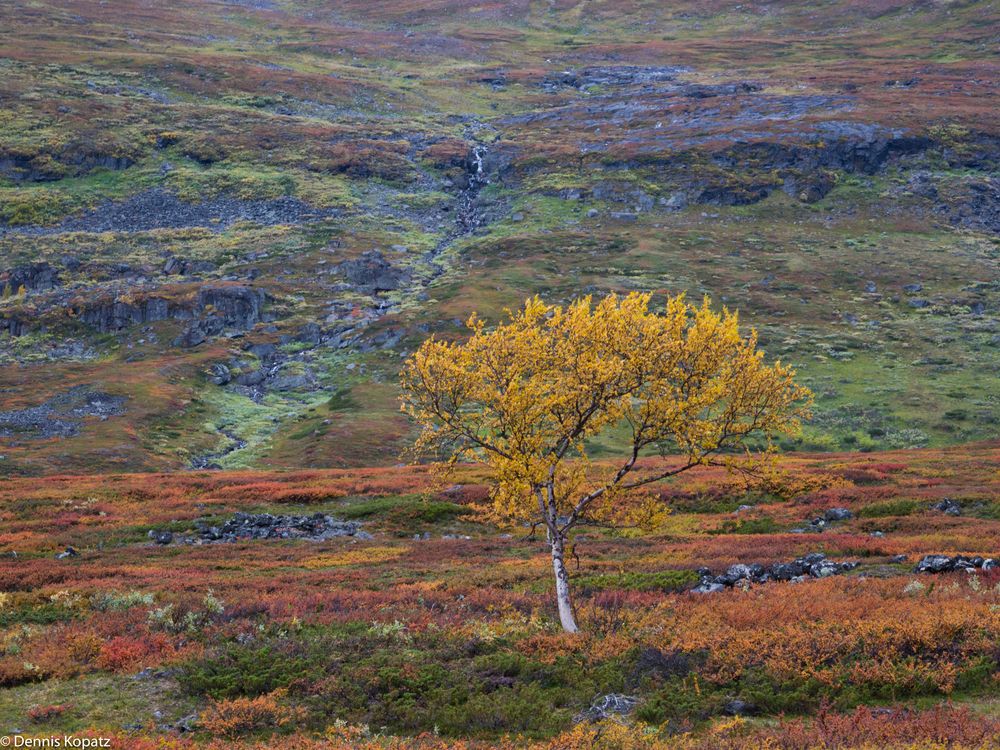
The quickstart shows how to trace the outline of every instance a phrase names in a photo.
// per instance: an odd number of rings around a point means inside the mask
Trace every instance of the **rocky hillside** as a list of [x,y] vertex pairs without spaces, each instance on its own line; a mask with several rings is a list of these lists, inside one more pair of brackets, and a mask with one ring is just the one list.
[[980,440],[1000,436],[1000,127],[995,3],[836,0],[832,2],[540,2],[237,0],[171,3],[11,0],[0,11],[0,472],[358,465],[395,462],[410,428],[397,412],[395,382],[399,360],[427,335],[458,336],[471,310],[492,318],[536,291],[551,300],[634,289],[711,295],[759,328],[768,354],[794,363],[817,395],[816,418],[793,448],[809,450],[905,448]]

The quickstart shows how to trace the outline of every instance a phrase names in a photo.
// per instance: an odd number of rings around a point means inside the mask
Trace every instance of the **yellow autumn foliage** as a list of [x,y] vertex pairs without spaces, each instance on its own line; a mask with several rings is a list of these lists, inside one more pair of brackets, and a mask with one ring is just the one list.
[[[597,302],[588,296],[563,308],[532,298],[503,324],[490,329],[475,315],[468,322],[472,337],[458,344],[431,338],[404,364],[402,408],[424,428],[415,448],[452,460],[485,460],[495,473],[494,512],[507,520],[534,520],[539,514],[539,488],[550,486],[558,513],[610,518],[619,516],[623,506],[616,502],[625,492],[655,480],[656,475],[626,484],[624,480],[641,455],[656,452],[681,459],[683,467],[722,461],[735,467],[748,465],[740,445],[747,436],[795,431],[812,395],[793,382],[794,370],[780,363],[766,364],[754,331],[742,336],[736,312],[713,310],[707,298],[697,307],[680,295],[668,298],[662,310],[651,310],[651,294],[632,293],[623,297],[611,295]],[[621,466],[589,462],[587,440],[612,431],[620,436],[626,463]]]

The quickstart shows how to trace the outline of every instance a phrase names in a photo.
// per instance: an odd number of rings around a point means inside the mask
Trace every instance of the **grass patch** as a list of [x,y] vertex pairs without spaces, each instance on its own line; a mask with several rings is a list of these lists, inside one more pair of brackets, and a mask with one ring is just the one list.
[[857,511],[857,515],[862,518],[878,518],[908,516],[921,510],[924,504],[919,501],[911,499],[899,499],[889,501],[871,504],[864,506]]
[[573,583],[581,588],[597,590],[606,589],[611,590],[654,591],[675,592],[687,589],[699,580],[699,576],[695,571],[685,570],[669,570],[649,573],[639,572],[631,572],[615,574],[604,574],[574,578]]

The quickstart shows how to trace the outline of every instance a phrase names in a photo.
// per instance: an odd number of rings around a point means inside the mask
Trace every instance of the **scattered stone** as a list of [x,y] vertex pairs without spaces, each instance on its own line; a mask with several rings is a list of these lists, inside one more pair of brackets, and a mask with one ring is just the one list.
[[691,590],[696,593],[701,593],[706,594],[722,592],[726,587],[721,583],[710,581],[704,581],[698,586]]
[[943,498],[941,501],[931,506],[933,510],[939,511],[946,515],[953,516],[959,516],[962,512],[961,506],[956,502],[949,498]]
[[195,731],[198,727],[198,714],[190,714],[178,720],[173,724],[173,728],[182,733],[189,733]]
[[141,681],[155,679],[163,680],[172,678],[177,675],[177,670],[173,669],[156,669],[147,667],[134,674],[131,679]]
[[776,563],[768,567],[757,563],[732,565],[722,575],[713,576],[708,569],[700,569],[701,583],[691,591],[698,593],[715,593],[743,582],[748,583],[761,583],[771,581],[780,581],[795,582],[806,577],[821,578],[842,574],[854,570],[859,564],[855,562],[837,562],[827,559],[823,553],[811,553],[791,562]]
[[36,406],[16,410],[0,411],[0,437],[12,437],[40,439],[72,437],[80,432],[83,418],[94,417],[102,420],[125,413],[125,398],[91,390],[86,386],[77,386]]
[[202,522],[197,523],[198,531],[195,536],[182,538],[183,543],[205,543],[234,542],[245,539],[252,540],[275,539],[300,539],[312,541],[319,541],[337,537],[348,536],[358,539],[372,539],[371,535],[361,531],[359,522],[337,520],[328,515],[317,513],[310,515],[295,515],[251,514],[239,512],[220,526],[212,526]]
[[811,519],[806,526],[794,529],[791,529],[792,533],[807,533],[822,532],[831,523],[853,519],[853,513],[847,508],[838,507],[827,509],[822,516]]
[[621,694],[607,694],[596,699],[590,708],[575,717],[577,723],[588,721],[596,722],[618,716],[628,715],[634,710],[638,702],[638,698]]

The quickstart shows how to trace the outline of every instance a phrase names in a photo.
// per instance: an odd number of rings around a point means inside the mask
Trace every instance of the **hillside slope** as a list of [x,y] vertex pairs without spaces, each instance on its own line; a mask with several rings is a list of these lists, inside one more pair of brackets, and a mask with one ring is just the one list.
[[953,444],[1000,435],[1000,194],[996,2],[825,2],[467,2],[463,0],[182,2],[10,1],[0,11],[0,474],[217,467],[329,467],[394,463],[409,429],[395,407],[397,363],[425,336],[459,336],[471,310],[492,318],[536,291],[553,302],[588,293],[638,289],[713,295],[759,328],[767,354],[793,362],[818,396],[815,421],[794,448],[867,450]]

